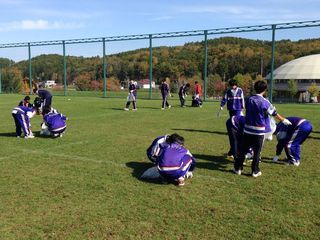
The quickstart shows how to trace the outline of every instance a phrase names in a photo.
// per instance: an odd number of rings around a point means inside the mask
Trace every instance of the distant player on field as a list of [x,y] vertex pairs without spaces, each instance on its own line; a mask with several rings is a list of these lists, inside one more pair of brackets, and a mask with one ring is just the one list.
[[237,85],[237,81],[233,79],[232,79],[230,80],[229,81],[229,88],[223,98],[220,105],[220,110],[223,110],[224,105],[227,104],[227,108],[229,112],[230,117],[235,115],[237,116],[241,115],[243,109],[245,105],[244,98],[243,90],[239,87]]
[[130,103],[132,102],[133,105],[133,109],[131,110],[137,110],[136,104],[137,92],[136,82],[135,82],[132,80],[130,80],[128,88],[129,92],[128,94],[126,106],[125,106],[124,110],[127,111],[129,110]]
[[162,105],[161,109],[164,110],[165,108],[166,107],[170,109],[171,107],[171,106],[168,102],[167,100],[169,95],[170,95],[170,90],[169,86],[166,82],[166,79],[163,79],[160,87],[162,99]]
[[184,107],[185,102],[185,98],[187,95],[187,93],[190,88],[190,84],[188,83],[184,84],[179,88],[179,96],[181,107]]

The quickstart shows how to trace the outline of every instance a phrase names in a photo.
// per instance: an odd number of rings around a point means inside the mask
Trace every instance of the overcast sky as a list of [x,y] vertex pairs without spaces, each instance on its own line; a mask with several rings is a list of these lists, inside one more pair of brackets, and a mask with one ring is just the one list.
[[[302,21],[315,20],[320,20],[320,0],[267,0],[263,1],[251,0],[227,0],[223,1],[209,0],[118,0],[111,1],[105,0],[25,0],[0,0],[0,44],[7,43],[29,42],[38,41],[98,37],[161,32],[213,29],[217,28]],[[303,29],[277,34],[277,38],[295,39],[320,37],[320,27]],[[133,43],[123,43],[107,46],[109,53],[133,48],[147,47],[149,42]],[[25,59],[25,49],[0,49],[0,57],[10,57],[16,59]],[[89,48],[98,50],[89,52],[88,47],[83,47],[79,50],[78,55],[99,55],[101,51],[98,45]],[[44,49],[37,49],[33,51],[33,56],[42,53],[59,52],[61,47],[51,47]],[[241,37],[269,39],[271,33],[257,33],[255,34],[239,35]],[[173,45],[181,43],[174,40],[155,42],[155,45]],[[202,40],[202,38],[181,39],[181,42]],[[67,53],[72,54],[78,49],[72,46]]]

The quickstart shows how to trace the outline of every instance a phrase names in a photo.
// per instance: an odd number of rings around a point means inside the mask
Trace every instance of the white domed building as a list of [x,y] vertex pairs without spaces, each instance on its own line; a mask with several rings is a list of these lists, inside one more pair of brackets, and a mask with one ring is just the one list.
[[[274,84],[274,88],[277,92],[277,96],[284,96],[289,97],[289,90],[288,81],[292,79],[296,81],[298,90],[297,97],[299,97],[299,101],[303,101],[308,102],[310,101],[310,95],[307,91],[312,83],[316,83],[320,89],[320,54],[313,54],[315,55],[304,56],[286,63],[274,70],[273,74]],[[269,73],[265,79],[270,79],[270,75]]]

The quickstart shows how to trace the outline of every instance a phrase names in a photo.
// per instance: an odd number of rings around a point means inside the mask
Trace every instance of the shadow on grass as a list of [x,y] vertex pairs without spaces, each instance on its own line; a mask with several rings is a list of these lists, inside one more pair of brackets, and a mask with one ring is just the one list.
[[[160,108],[152,107],[137,107],[138,111],[140,110],[138,109],[152,109],[159,110],[162,108],[158,107]],[[117,111],[121,111],[125,112],[124,108],[106,108],[104,109],[109,109]],[[129,110],[130,111],[132,111],[131,107]]]
[[151,163],[141,162],[129,162],[125,164],[127,165],[126,166],[133,169],[132,176],[139,180],[140,181],[152,183],[159,184],[163,184],[163,183],[162,179],[141,179],[140,176],[148,169],[154,166],[155,165]]
[[[227,172],[230,172],[230,168],[234,167],[233,166],[233,162],[228,160],[223,156],[218,156],[199,154],[193,154],[197,161],[196,166],[196,168],[200,168],[212,170]],[[208,162],[199,162],[199,160],[204,160]]]
[[196,129],[183,129],[173,128],[172,130],[184,131],[195,132],[209,133],[221,135],[227,135],[227,132],[213,131],[204,130]]
[[320,137],[309,136],[307,137],[311,139],[315,139],[319,140],[320,138]]
[[[0,133],[0,137],[9,137],[13,138],[12,137],[16,138],[16,133],[14,132],[9,132],[7,133]],[[40,135],[40,131],[34,131],[33,134],[34,136],[38,138],[38,137],[41,138],[49,138],[54,139],[54,137],[50,136],[48,136]],[[22,134],[21,138],[24,138],[24,135]]]
[[9,132],[5,133],[0,133],[0,137],[16,137],[16,133],[14,132]]

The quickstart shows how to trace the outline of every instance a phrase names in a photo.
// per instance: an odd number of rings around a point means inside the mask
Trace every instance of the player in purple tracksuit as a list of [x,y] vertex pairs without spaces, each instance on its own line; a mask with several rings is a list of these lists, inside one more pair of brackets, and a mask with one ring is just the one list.
[[42,104],[41,108],[41,112],[43,108],[48,106],[51,107],[52,101],[52,95],[48,90],[42,89],[34,89],[33,92],[39,96],[41,100]]
[[42,131],[43,135],[50,135],[56,137],[61,137],[63,132],[65,131],[67,126],[65,122],[67,120],[66,116],[56,112],[52,112],[50,107],[45,107],[43,111],[44,117],[43,115],[44,124],[46,125],[47,129],[47,131]]
[[251,168],[253,177],[257,177],[262,174],[260,170],[259,165],[260,155],[266,131],[267,119],[269,116],[275,116],[278,120],[282,121],[286,125],[291,125],[291,122],[283,117],[277,113],[275,108],[268,100],[263,97],[267,89],[267,83],[261,80],[255,82],[254,87],[256,94],[251,96],[246,103],[246,112],[244,130],[244,134],[241,141],[241,145],[238,153],[236,156],[234,166],[234,173],[240,175],[243,168],[243,163],[245,159],[245,155],[251,147],[253,151],[253,159]]
[[224,105],[227,104],[227,108],[229,112],[230,117],[235,115],[237,116],[241,115],[243,109],[245,104],[244,101],[244,97],[243,90],[237,86],[237,81],[233,79],[231,80],[229,80],[229,85],[230,87],[227,91],[222,100],[220,106],[220,110],[223,110]]
[[161,144],[161,150],[159,155],[156,160],[157,167],[159,172],[162,177],[168,181],[177,183],[179,186],[183,186],[186,178],[190,178],[193,176],[192,172],[195,167],[195,159],[189,151],[183,146],[184,142],[184,138],[177,134],[173,134],[166,137],[165,143]]
[[147,150],[147,156],[152,162],[156,163],[158,158],[160,154],[161,149],[163,148],[163,144],[165,143],[167,139],[170,135],[166,135],[164,136],[160,136],[155,139],[151,144]]
[[312,126],[310,122],[305,119],[297,117],[289,117],[287,118],[293,125],[287,126],[281,122],[277,124],[276,132],[278,143],[276,149],[276,155],[273,160],[274,162],[278,161],[280,155],[283,149],[285,149],[286,155],[290,165],[300,166],[300,146],[306,139],[312,131]]
[[31,130],[30,129],[30,118],[34,116],[35,112],[36,111],[32,108],[31,108],[24,106],[16,106],[12,111],[12,115],[14,119],[16,128],[16,136],[19,137],[21,136],[21,128],[23,131],[26,139],[27,138],[34,138],[34,137]]
[[226,122],[226,126],[228,134],[230,146],[230,149],[227,155],[231,158],[235,158],[234,157],[238,151],[239,146],[243,133],[244,126],[245,122],[245,118],[246,117],[238,115],[240,116],[233,116],[229,118]]
[[169,85],[167,84],[165,79],[161,81],[163,82],[162,83],[160,87],[162,99],[162,108],[160,109],[164,110],[165,108],[166,107],[171,108],[170,104],[168,103],[167,99],[170,94],[170,92]]
[[129,85],[128,87],[129,91],[127,99],[126,107],[123,109],[126,111],[130,110],[129,109],[130,103],[131,101],[133,105],[133,109],[131,110],[137,110],[136,106],[137,90],[136,86],[136,82],[135,82],[132,80],[130,80]]

